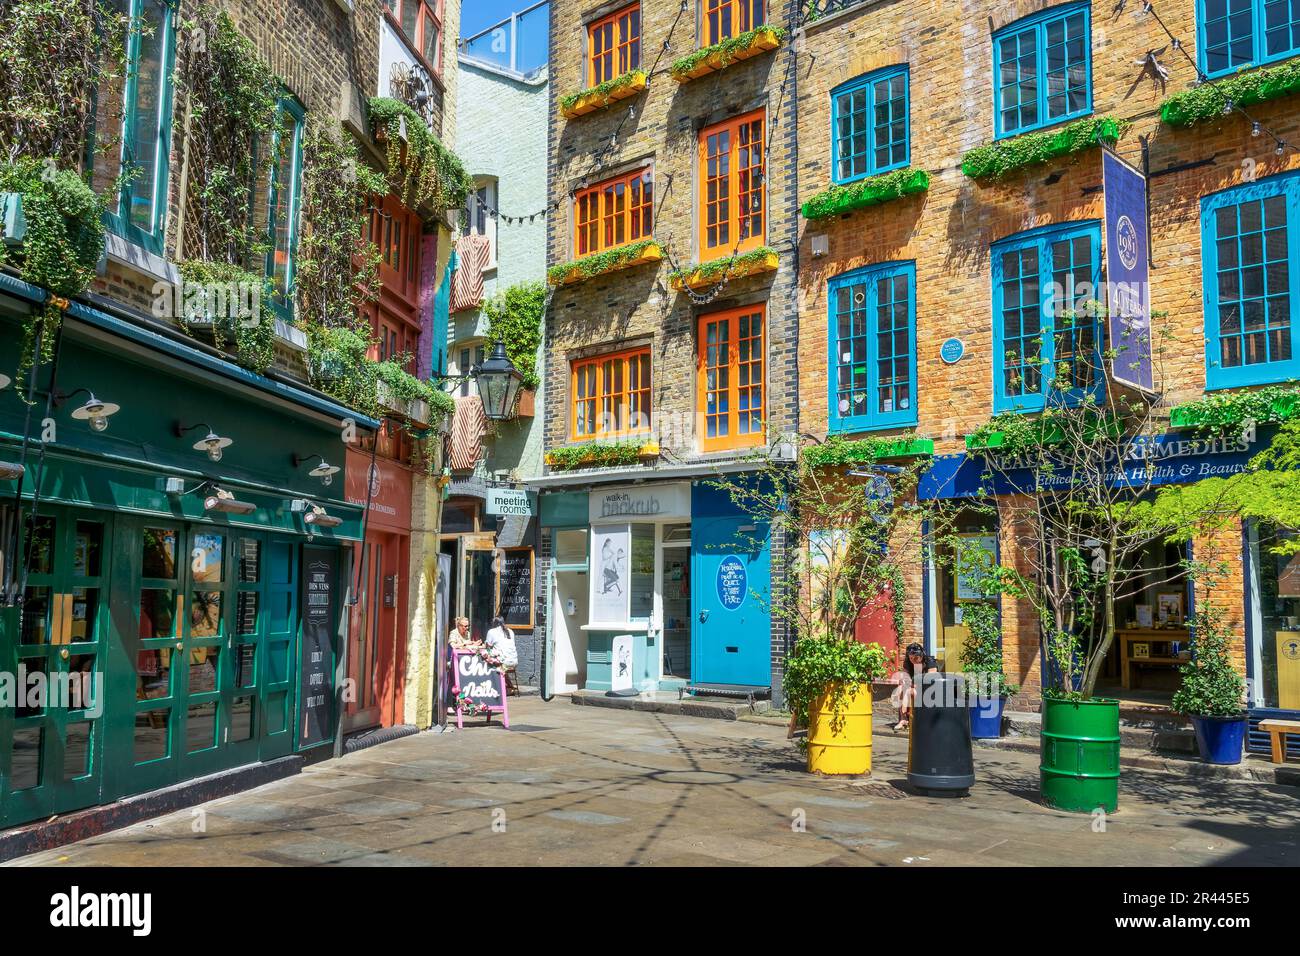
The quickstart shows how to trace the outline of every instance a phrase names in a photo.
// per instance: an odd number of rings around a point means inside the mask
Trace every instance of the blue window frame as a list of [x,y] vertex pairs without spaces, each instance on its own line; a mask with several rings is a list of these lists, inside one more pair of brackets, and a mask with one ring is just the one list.
[[1092,111],[1089,5],[1078,3],[1052,8],[1022,19],[994,33],[993,38],[994,61],[995,129],[997,137],[1009,136],[1086,115]]
[[833,180],[841,184],[905,166],[909,163],[909,126],[908,67],[904,65],[878,70],[837,87],[831,94],[832,106]]
[[126,46],[127,64],[123,84],[121,149],[119,159],[121,172],[128,174],[116,202],[110,203],[105,219],[109,230],[157,255],[162,255],[167,211],[168,174],[172,112],[172,76],[175,58],[172,3],[167,0],[116,0],[114,7],[130,17],[130,28]]
[[917,420],[916,395],[916,275],[914,261],[877,264],[832,278],[828,284],[829,406],[831,430],[858,431],[915,424]]
[[1203,298],[1205,304],[1206,388],[1213,389],[1280,382],[1300,376],[1300,343],[1297,339],[1300,316],[1300,242],[1296,239],[1300,218],[1300,173],[1287,173],[1229,189],[1204,198],[1201,205]]
[[1043,410],[1050,394],[1057,403],[1076,403],[1087,394],[1100,395],[1102,384],[1100,311],[1093,306],[1103,295],[1100,252],[1100,225],[1096,221],[1040,228],[995,242],[990,252],[993,301],[994,412]]
[[267,203],[268,252],[264,269],[272,287],[271,303],[278,315],[288,321],[294,318],[294,288],[302,167],[302,142],[305,114],[303,107],[292,97],[286,96],[281,99],[277,113],[277,124],[272,136]]
[[1300,53],[1300,0],[1196,0],[1197,44],[1200,69],[1208,76],[1217,77],[1248,66],[1267,63]]

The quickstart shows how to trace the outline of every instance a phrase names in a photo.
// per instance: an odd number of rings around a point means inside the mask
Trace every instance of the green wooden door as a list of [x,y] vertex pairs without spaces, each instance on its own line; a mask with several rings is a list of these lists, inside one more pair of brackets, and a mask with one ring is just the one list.
[[109,550],[112,540],[112,516],[103,513],[44,506],[26,521],[27,580],[22,609],[7,609],[2,623],[6,640],[0,641],[0,667],[13,677],[14,706],[0,708],[0,825],[7,826],[95,804],[101,797],[103,778],[105,682],[109,630]]
[[290,668],[297,632],[297,542],[235,526],[198,525],[145,518],[120,519],[116,551],[119,565],[114,580],[115,634],[118,651],[116,692],[131,703],[113,714],[108,726],[112,797],[143,792],[206,774],[290,753],[293,682]]

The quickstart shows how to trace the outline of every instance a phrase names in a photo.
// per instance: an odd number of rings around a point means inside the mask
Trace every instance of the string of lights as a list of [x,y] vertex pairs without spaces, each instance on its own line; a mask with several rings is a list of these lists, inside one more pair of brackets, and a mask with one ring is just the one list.
[[[1198,85],[1209,84],[1211,89],[1217,89],[1201,68],[1195,57],[1190,54],[1182,40],[1173,33],[1155,8],[1152,0],[1144,0],[1143,11],[1152,17],[1169,39],[1171,48],[1180,53],[1192,67],[1195,72]],[[1276,155],[1284,155],[1288,149],[1295,151],[1297,147],[1289,143],[1265,126],[1231,98],[1224,93],[1222,115],[1239,114],[1251,123],[1251,136],[1256,137],[1267,136],[1274,141]]]

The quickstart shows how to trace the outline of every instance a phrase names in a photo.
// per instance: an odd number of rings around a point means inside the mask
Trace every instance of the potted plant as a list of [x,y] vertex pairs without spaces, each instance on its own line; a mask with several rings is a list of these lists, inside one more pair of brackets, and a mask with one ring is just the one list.
[[787,701],[797,721],[808,725],[807,750],[809,772],[828,774],[864,774],[870,772],[872,737],[871,719],[872,701],[871,682],[884,676],[886,668],[885,654],[877,644],[866,644],[837,637],[827,632],[820,636],[807,636],[798,640],[786,662],[784,689]]
[[968,694],[973,694],[969,711],[972,738],[980,740],[1001,737],[1003,712],[1006,698],[1018,692],[1019,686],[1008,682],[1003,668],[1000,617],[996,603],[988,599],[962,604],[962,622],[968,629],[971,635],[959,654]]
[[1228,652],[1229,629],[1224,625],[1222,608],[1207,603],[1189,621],[1192,627],[1190,659],[1180,669],[1182,684],[1172,698],[1172,709],[1192,718],[1198,748],[1203,761],[1214,764],[1236,764],[1241,763],[1248,719],[1242,707],[1245,687],[1242,676],[1232,665]]

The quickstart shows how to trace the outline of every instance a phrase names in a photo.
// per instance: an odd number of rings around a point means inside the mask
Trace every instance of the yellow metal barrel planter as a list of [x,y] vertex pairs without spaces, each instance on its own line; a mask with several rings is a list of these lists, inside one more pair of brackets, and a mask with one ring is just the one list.
[[836,707],[832,688],[809,703],[808,756],[808,771],[814,773],[844,775],[868,774],[871,769],[872,731],[872,695],[870,683],[864,682],[846,686]]

